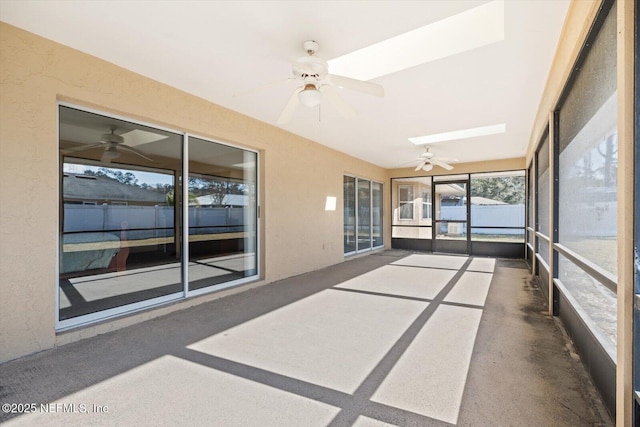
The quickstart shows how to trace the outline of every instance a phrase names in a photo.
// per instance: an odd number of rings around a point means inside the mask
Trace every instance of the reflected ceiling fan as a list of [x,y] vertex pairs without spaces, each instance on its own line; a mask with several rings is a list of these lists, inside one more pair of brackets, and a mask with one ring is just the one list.
[[111,127],[111,133],[105,134],[102,135],[98,143],[85,146],[85,145],[62,150],[63,154],[67,154],[94,149],[100,147],[104,147],[104,152],[102,155],[100,160],[103,162],[109,163],[121,156],[121,151],[127,151],[135,154],[149,161],[153,162],[153,160],[132,147],[126,146],[124,137],[115,133],[117,129],[116,127]]
[[435,154],[431,153],[429,148],[425,148],[425,152],[420,155],[417,159],[419,162],[418,166],[414,169],[417,171],[421,169],[428,172],[432,170],[434,166],[439,166],[447,170],[451,170],[455,167],[445,162],[447,161],[454,162],[459,161],[456,159],[436,158]]
[[301,104],[310,108],[318,105],[325,101],[330,104],[343,116],[348,119],[355,117],[357,114],[356,110],[339,95],[337,88],[346,88],[363,93],[380,97],[384,97],[384,88],[377,84],[336,75],[329,74],[327,61],[315,55],[319,48],[319,44],[315,41],[310,40],[302,43],[307,54],[293,62],[292,71],[294,78],[302,84],[293,92],[278,119],[277,123],[284,124],[290,121],[296,108]]

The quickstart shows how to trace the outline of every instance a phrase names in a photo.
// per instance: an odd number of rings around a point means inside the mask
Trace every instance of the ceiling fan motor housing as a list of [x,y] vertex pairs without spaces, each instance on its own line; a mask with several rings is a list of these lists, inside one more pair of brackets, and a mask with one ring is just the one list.
[[124,139],[122,136],[112,133],[110,134],[106,134],[102,135],[100,142],[107,143],[123,144],[124,143]]
[[328,73],[328,65],[326,61],[320,58],[313,56],[300,57],[296,62],[293,63],[292,72],[296,79],[304,80],[308,77],[315,77],[316,80],[324,79]]

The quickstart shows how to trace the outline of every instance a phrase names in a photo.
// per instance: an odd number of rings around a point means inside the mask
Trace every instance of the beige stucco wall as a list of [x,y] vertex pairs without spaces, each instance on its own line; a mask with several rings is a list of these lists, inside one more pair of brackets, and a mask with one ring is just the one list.
[[[261,193],[262,272],[264,283],[331,265],[343,261],[342,196],[343,174],[348,173],[385,183],[384,201],[389,201],[388,171],[203,100],[98,59],[0,22],[0,323],[0,362],[51,347],[59,343],[94,334],[128,322],[121,320],[70,335],[55,336],[56,259],[58,239],[58,168],[57,101],[65,101],[79,105],[257,150],[261,153],[262,188]],[[336,196],[338,204],[336,211],[324,211],[326,196]],[[388,206],[385,215],[385,234],[389,231]],[[301,158],[314,160],[300,163]]]

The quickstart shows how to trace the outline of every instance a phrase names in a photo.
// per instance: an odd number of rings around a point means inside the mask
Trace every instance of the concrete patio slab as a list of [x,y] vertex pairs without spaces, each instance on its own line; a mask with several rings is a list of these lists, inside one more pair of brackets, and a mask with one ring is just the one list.
[[[376,253],[196,306],[126,328],[45,351],[0,365],[0,403],[14,405],[0,414],[0,421],[9,426],[129,425],[285,426],[396,426],[461,425],[466,426],[613,425],[610,417],[560,325],[546,314],[545,301],[522,262],[412,253],[397,250]],[[26,413],[24,404],[34,404],[32,413]]]

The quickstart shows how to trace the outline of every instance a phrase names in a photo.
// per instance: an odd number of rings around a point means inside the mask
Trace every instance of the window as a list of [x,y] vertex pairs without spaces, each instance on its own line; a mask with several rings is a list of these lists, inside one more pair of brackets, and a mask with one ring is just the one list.
[[[57,328],[65,328],[188,296],[195,290],[207,291],[232,285],[257,275],[256,252],[257,243],[256,153],[195,138],[187,138],[182,134],[65,106],[59,106],[60,188],[60,214],[58,318]],[[229,203],[229,207],[216,206],[205,212],[198,205],[214,195]],[[182,187],[184,145],[189,143],[188,184]],[[183,217],[183,198],[185,194],[188,201],[188,217]]]
[[399,220],[412,220],[414,217],[414,205],[413,186],[409,185],[399,185]]
[[515,171],[513,172],[506,172],[475,174],[471,174],[471,239],[477,241],[514,242],[524,242],[525,212],[525,171]]
[[344,233],[344,253],[346,254],[364,251],[383,246],[383,184],[356,177],[344,176],[343,181],[344,223],[343,227]]
[[[617,132],[616,10],[614,6],[608,13],[591,44],[559,109],[559,191],[558,246],[565,251],[559,255],[558,276],[562,284],[580,307],[579,312],[590,329],[597,331],[595,336],[602,337],[601,343],[615,361],[617,303],[615,289],[617,270],[617,151],[618,147]],[[584,268],[586,264],[604,271],[603,277],[595,278]],[[577,254],[581,259],[571,258]]]
[[[432,240],[432,218],[433,214],[432,199],[432,177],[407,177],[405,178],[392,178],[391,182],[393,211],[392,209],[391,235],[392,239],[411,239],[406,241],[409,242],[414,239],[425,240]],[[405,244],[396,240],[396,246]]]
[[531,229],[527,231],[527,243],[532,246],[533,238],[533,230],[535,230],[534,225],[535,220],[534,215],[533,196],[535,191],[533,177],[533,162],[529,168],[527,174],[527,223],[527,227]]
[[[549,138],[547,133],[540,148],[536,155],[537,161],[536,163],[538,167],[536,175],[537,179],[537,197],[536,201],[537,215],[536,231],[549,238],[550,234],[549,229],[549,213],[550,205],[549,182],[550,177],[549,164]],[[543,239],[537,238],[537,252],[541,255],[542,259],[547,266],[549,265],[549,243]]]
[[432,219],[432,206],[431,193],[429,189],[422,189],[422,220],[428,220]]

